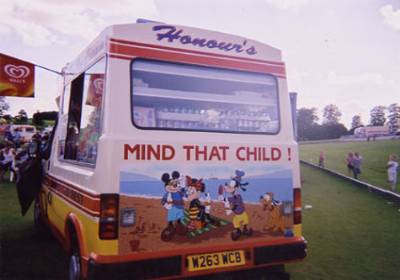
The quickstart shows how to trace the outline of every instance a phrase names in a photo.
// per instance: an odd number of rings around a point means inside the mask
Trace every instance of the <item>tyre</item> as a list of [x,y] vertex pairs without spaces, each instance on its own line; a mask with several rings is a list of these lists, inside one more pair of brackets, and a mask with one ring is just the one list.
[[34,226],[37,231],[41,231],[45,230],[45,225],[42,219],[42,211],[40,207],[40,203],[38,198],[34,202],[34,209],[33,214]]
[[82,279],[81,274],[81,259],[79,247],[79,243],[75,232],[74,231],[71,235],[71,250],[69,260],[69,270],[68,272],[69,278],[67,279],[72,280],[80,280]]

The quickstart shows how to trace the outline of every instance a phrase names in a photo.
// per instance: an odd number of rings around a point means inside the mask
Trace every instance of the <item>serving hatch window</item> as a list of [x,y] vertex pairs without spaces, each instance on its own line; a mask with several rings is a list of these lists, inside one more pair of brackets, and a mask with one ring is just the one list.
[[277,80],[272,76],[265,74],[192,65],[141,59],[135,59],[132,64],[132,117],[134,125],[140,128],[149,129],[210,131],[244,133],[276,134],[280,128],[279,116]]
[[68,103],[64,112],[68,114],[68,119],[66,135],[66,139],[60,139],[60,158],[71,160],[81,163],[93,165],[96,163],[98,144],[101,131],[101,121],[102,103],[104,87],[105,69],[105,58],[102,58],[92,66],[73,80],[70,85],[66,87],[66,94],[64,98],[70,98],[64,101],[64,104]]

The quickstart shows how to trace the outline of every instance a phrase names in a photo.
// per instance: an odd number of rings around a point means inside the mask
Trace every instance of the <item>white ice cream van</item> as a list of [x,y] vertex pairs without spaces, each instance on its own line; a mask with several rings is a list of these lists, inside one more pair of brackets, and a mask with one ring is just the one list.
[[260,269],[302,259],[306,254],[306,243],[301,230],[301,203],[298,147],[295,140],[292,118],[293,112],[287,88],[285,67],[279,50],[265,44],[238,36],[194,28],[152,22],[110,26],[73,61],[63,68],[64,86],[61,95],[59,116],[50,158],[45,164],[45,177],[35,208],[35,222],[45,221],[70,254],[69,279],[160,279],[185,278],[206,274]]

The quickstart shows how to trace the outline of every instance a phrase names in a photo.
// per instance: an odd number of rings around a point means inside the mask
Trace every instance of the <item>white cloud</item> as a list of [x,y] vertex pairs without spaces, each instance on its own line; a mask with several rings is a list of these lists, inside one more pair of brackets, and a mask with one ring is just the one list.
[[267,3],[279,9],[286,10],[290,9],[294,9],[305,5],[309,3],[309,0],[265,0]]
[[377,73],[366,73],[350,75],[342,75],[332,71],[328,73],[327,80],[328,84],[333,85],[340,85],[344,86],[357,85],[365,85],[367,84],[382,85],[386,82],[384,78],[381,74]]
[[386,5],[382,7],[379,9],[380,13],[384,18],[384,22],[388,25],[396,30],[399,30],[400,32],[400,9],[396,10],[391,6],[393,5]]
[[157,9],[153,1],[149,1],[120,0],[122,1],[93,0],[79,1],[75,0],[63,1],[38,0],[34,1],[24,0],[0,0],[0,34],[14,30],[22,39],[25,44],[32,46],[49,45],[47,44],[67,42],[63,37],[70,36],[78,36],[83,38],[89,40],[96,36],[100,31],[108,25],[126,22],[134,22],[137,17],[155,17],[157,14]]

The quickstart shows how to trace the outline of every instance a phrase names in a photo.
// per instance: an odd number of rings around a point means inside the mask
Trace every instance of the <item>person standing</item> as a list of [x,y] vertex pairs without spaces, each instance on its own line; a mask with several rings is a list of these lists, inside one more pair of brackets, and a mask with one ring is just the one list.
[[0,179],[1,181],[4,180],[4,176],[6,172],[7,171],[11,169],[13,161],[14,161],[15,154],[15,150],[12,148],[12,144],[7,142],[5,148],[1,150],[3,157],[3,158],[0,162]]
[[353,174],[355,179],[358,179],[358,175],[361,174],[362,156],[357,152],[355,152],[354,155],[352,163],[353,167]]
[[349,176],[351,176],[352,175],[354,166],[353,165],[353,160],[354,156],[352,152],[349,152],[346,158],[346,163],[348,171]]
[[394,192],[396,190],[397,176],[397,170],[399,165],[397,161],[397,156],[392,154],[392,155],[389,156],[389,160],[387,164],[387,168],[388,180],[391,185],[391,190]]
[[15,148],[18,149],[20,147],[22,139],[22,136],[19,129],[17,127],[14,131],[13,135],[12,135]]
[[321,151],[319,157],[319,162],[318,166],[321,168],[325,168],[325,156],[323,151]]

